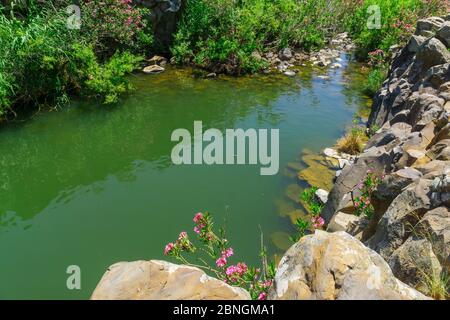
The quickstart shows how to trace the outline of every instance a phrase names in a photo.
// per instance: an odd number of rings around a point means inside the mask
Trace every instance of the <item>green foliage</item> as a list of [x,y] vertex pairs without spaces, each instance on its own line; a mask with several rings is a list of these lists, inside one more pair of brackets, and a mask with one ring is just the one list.
[[[92,48],[98,48],[105,39],[100,36],[104,30],[105,26],[98,24],[89,26],[91,32],[88,37],[82,30],[74,30],[67,27],[67,15],[65,8],[66,1],[58,0],[39,5],[32,1],[26,11],[23,7],[19,13],[12,11],[0,11],[0,118],[15,113],[14,109],[20,104],[23,108],[39,105],[57,105],[67,102],[69,94],[79,92],[86,96],[100,98],[105,103],[113,103],[117,101],[120,94],[129,90],[130,86],[124,76],[133,71],[138,65],[140,58],[134,56],[127,51],[119,50],[108,59],[98,60],[99,53]],[[133,25],[135,33],[131,33],[129,29],[124,28],[124,33],[116,34],[110,34],[115,39],[107,49],[116,51],[125,47],[136,48],[135,38],[140,37],[137,32],[143,30]],[[87,5],[99,1],[85,1],[83,5]],[[131,11],[132,17],[137,19],[136,12]],[[114,21],[119,25],[124,25],[119,21]]]
[[[365,178],[361,180],[359,184],[353,189],[351,193],[353,202],[355,209],[355,215],[359,216],[364,215],[370,219],[373,215],[375,210],[372,204],[372,195],[382,181],[384,175],[379,176],[371,169],[369,169],[366,174]],[[360,196],[354,197],[355,190]]]
[[270,49],[277,50],[289,46],[310,50],[322,47],[328,36],[339,29],[341,18],[349,13],[348,8],[354,6],[350,1],[337,0],[329,1],[325,0],[307,1],[285,0],[188,0],[185,13],[175,37],[175,42],[171,50],[178,63],[187,63],[192,62],[198,66],[223,72],[239,74],[245,72],[254,72],[266,66],[256,55],[252,55],[255,51],[260,52]]
[[92,47],[79,45],[74,45],[73,50],[71,63],[73,67],[72,74],[76,75],[77,81],[81,86],[81,92],[85,95],[100,98],[105,105],[118,102],[119,95],[129,91],[131,87],[125,76],[137,68],[142,58],[133,55],[128,52],[118,53],[114,54],[109,61],[102,65],[98,62]]
[[80,9],[83,14],[81,29],[82,35],[94,48],[97,55],[105,55],[109,56],[118,49],[130,49],[141,52],[149,48],[153,42],[153,37],[152,33],[147,27],[147,21],[144,17],[149,15],[149,10],[144,8],[138,8],[132,5],[132,0],[85,0],[80,2]]
[[366,82],[363,89],[363,92],[369,96],[373,97],[380,88],[381,88],[382,84],[386,78],[387,74],[387,70],[384,68],[376,68],[371,70],[369,74]]
[[25,19],[19,19],[13,16],[8,17],[0,12],[0,113],[4,113],[11,108],[14,103],[18,101],[25,103],[35,103],[41,99],[54,101],[64,96],[67,90],[68,75],[65,71],[71,44],[74,38],[74,32],[66,28],[66,21],[61,14],[42,10],[38,13]]
[[[369,52],[379,49],[387,52],[392,45],[396,44],[403,45],[414,31],[415,24],[417,20],[428,16],[445,14],[447,1],[443,0],[365,0],[355,11],[345,22],[346,27],[356,42],[360,51],[360,56],[365,59]],[[381,28],[369,28],[367,24],[368,20],[373,13],[368,9],[374,5],[379,6],[381,15]]]
[[296,242],[298,242],[301,238],[305,236],[310,229],[310,221],[302,218],[298,218],[294,226],[296,229],[298,234],[290,236],[290,240],[295,243]]
[[324,219],[320,215],[323,208],[323,204],[319,202],[315,194],[318,189],[317,187],[312,187],[305,190],[301,193],[300,198],[309,213],[309,217],[305,218],[298,218],[293,226],[296,228],[297,234],[290,237],[290,241],[297,242],[308,233],[320,228],[324,225]]

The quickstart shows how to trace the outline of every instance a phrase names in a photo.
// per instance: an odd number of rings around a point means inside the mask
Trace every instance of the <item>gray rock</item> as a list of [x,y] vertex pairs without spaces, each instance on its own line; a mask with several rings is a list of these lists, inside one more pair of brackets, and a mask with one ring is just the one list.
[[283,257],[278,266],[273,287],[269,293],[269,298],[275,300],[309,300],[313,299],[324,300],[355,300],[364,299],[368,300],[393,299],[412,300],[428,298],[395,278],[388,265],[378,254],[366,247],[362,243],[345,232],[329,233],[317,230],[315,234],[304,237],[290,248]]
[[327,227],[327,231],[330,232],[345,231],[349,228],[351,224],[356,222],[360,219],[357,215],[342,212],[338,211],[333,217]]
[[422,179],[408,187],[398,196],[394,199],[382,217],[377,227],[375,234],[367,241],[367,245],[382,255],[386,259],[398,248],[399,248],[412,232],[412,228],[431,207],[430,192],[430,188],[432,181]]
[[413,53],[417,53],[419,49],[419,47],[423,45],[427,39],[426,37],[417,35],[413,35],[408,43],[407,47],[409,51]]
[[166,70],[162,67],[157,65],[151,65],[146,67],[142,70],[144,73],[151,74],[157,74],[162,72]]
[[415,35],[429,36],[430,33],[433,34],[440,28],[441,28],[443,23],[444,23],[444,19],[437,17],[430,17],[430,18],[418,20]]
[[445,268],[448,274],[450,271],[450,212],[448,207],[438,207],[426,213],[420,222],[415,227],[415,231],[414,235],[418,238],[428,240],[431,244],[434,252],[441,264],[443,268]]
[[322,189],[318,189],[315,193],[315,195],[319,201],[323,204],[325,204],[328,200],[329,192],[326,192],[328,191]]
[[450,47],[450,22],[448,21],[446,21],[438,31],[437,30],[436,36],[439,40],[443,42],[447,47]]
[[291,77],[295,76],[296,74],[295,72],[291,70],[288,70],[284,72],[284,75]]
[[424,43],[419,49],[416,56],[419,61],[423,64],[423,69],[427,69],[434,66],[444,64],[450,62],[450,54],[445,46],[442,42],[435,38],[431,38]]
[[290,48],[283,48],[279,53],[279,57],[282,61],[286,61],[292,59],[293,57],[293,56],[292,52]]
[[388,262],[395,276],[400,280],[413,287],[417,287],[425,281],[425,274],[429,276],[434,274],[441,275],[442,268],[438,260],[433,251],[431,243],[426,239],[418,239],[411,237],[397,249],[393,253],[389,258]]

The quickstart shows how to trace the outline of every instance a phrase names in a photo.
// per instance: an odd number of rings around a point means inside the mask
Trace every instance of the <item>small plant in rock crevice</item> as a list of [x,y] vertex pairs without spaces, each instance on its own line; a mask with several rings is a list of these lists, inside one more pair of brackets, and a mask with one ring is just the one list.
[[[374,208],[372,204],[372,195],[379,185],[384,177],[384,175],[379,176],[375,173],[373,169],[368,169],[366,175],[356,186],[351,193],[352,199],[355,209],[355,215],[359,216],[364,215],[370,219],[374,213]],[[356,191],[361,195],[355,197],[353,196]]]
[[445,300],[450,299],[450,275],[445,272],[443,272],[440,274],[436,272],[432,272],[431,274],[427,274],[426,272],[422,272],[422,281],[423,287],[422,291],[427,295],[431,297],[436,300]]
[[320,215],[323,208],[323,204],[318,201],[315,194],[318,189],[317,187],[311,187],[311,188],[304,190],[300,196],[300,198],[308,208],[309,216],[305,218],[298,218],[293,226],[297,229],[297,234],[290,237],[291,242],[297,242],[303,237],[314,230],[319,229],[324,225],[325,221]]
[[[186,265],[192,266],[203,269],[213,274],[219,279],[232,286],[240,287],[246,289],[254,300],[266,300],[269,290],[272,286],[275,275],[275,266],[273,262],[268,263],[267,253],[263,243],[263,239],[261,236],[261,250],[260,254],[261,262],[261,268],[249,266],[244,262],[239,262],[235,264],[230,263],[231,258],[234,254],[234,250],[229,245],[223,228],[219,228],[218,233],[214,232],[214,225],[212,217],[208,212],[202,213],[198,212],[193,219],[195,225],[193,230],[196,234],[199,245],[195,245],[190,239],[186,231],[181,232],[177,240],[166,245],[164,251],[164,255],[173,257],[177,260]],[[196,255],[198,263],[193,263],[188,260],[187,255]]]

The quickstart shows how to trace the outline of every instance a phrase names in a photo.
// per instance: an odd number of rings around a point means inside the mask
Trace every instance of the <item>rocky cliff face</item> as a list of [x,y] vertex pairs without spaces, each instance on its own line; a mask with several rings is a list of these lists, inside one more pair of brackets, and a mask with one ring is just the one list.
[[[396,277],[412,286],[417,287],[423,282],[424,275],[437,275],[450,272],[450,124],[448,120],[450,112],[450,16],[442,18],[436,17],[418,21],[416,31],[405,48],[398,53],[394,59],[387,79],[376,95],[367,126],[380,128],[369,141],[364,151],[351,166],[346,166],[336,182],[323,212],[324,217],[329,224],[328,231],[344,230],[355,236],[377,252],[389,263]],[[352,211],[351,190],[364,178],[368,169],[387,174],[371,198],[376,211],[372,218],[345,219]]]

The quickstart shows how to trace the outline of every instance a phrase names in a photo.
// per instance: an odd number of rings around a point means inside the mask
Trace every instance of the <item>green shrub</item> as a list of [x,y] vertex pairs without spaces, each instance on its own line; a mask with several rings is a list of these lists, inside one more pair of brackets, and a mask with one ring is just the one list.
[[[443,0],[429,0],[425,1],[421,0],[364,0],[361,6],[357,7],[354,13],[345,21],[346,27],[355,40],[360,51],[359,56],[366,59],[368,53],[377,49],[381,49],[387,52],[392,45],[396,44],[403,45],[414,31],[416,20],[433,15],[445,14],[447,1]],[[370,15],[368,8],[374,5],[379,6],[381,15],[381,28],[377,29],[368,29],[367,22]]]
[[70,50],[70,46],[74,38],[74,33],[66,28],[66,21],[61,14],[41,11],[40,13],[21,20],[13,16],[7,17],[0,13],[0,111],[3,115],[15,102],[19,101],[24,104],[33,103],[44,100],[54,100],[63,96],[67,90],[68,74],[64,72]]
[[239,73],[256,71],[266,66],[257,56],[252,54],[256,51],[261,53],[267,50],[278,50],[288,46],[310,50],[322,47],[326,42],[328,36],[342,29],[342,19],[351,12],[350,8],[356,6],[351,1],[337,0],[329,1],[325,0],[309,1],[283,0],[188,0],[185,12],[171,50],[178,64],[192,62],[198,66],[209,69],[218,68],[218,72]]
[[74,45],[73,50],[71,64],[71,74],[73,74],[76,82],[80,85],[80,90],[83,95],[91,97],[95,97],[101,99],[104,104],[116,103],[120,95],[130,90],[131,86],[125,76],[135,70],[139,65],[143,58],[132,55],[128,52],[118,53],[114,54],[109,61],[102,65],[98,62],[92,46]]
[[80,7],[82,14],[82,21],[81,30],[83,38],[90,44],[92,44],[97,55],[110,56],[118,49],[130,49],[134,51],[144,52],[150,48],[153,42],[153,37],[152,32],[147,29],[147,21],[145,17],[149,15],[149,9],[135,7],[130,0],[84,0],[80,2]]
[[[19,14],[12,12],[0,12],[0,117],[4,118],[9,114],[14,114],[18,104],[24,108],[39,105],[57,105],[67,102],[69,94],[78,92],[86,96],[100,98],[105,103],[112,103],[117,101],[120,94],[129,90],[130,86],[124,76],[133,71],[141,59],[128,52],[119,50],[109,58],[99,60],[97,54],[93,49],[99,43],[91,39],[100,39],[96,36],[86,37],[82,31],[67,28],[67,14],[63,5],[64,1],[58,0],[51,5],[47,4],[36,6],[32,0],[26,12],[22,10]],[[135,45],[127,33],[122,39],[123,45],[128,44],[130,48]],[[98,26],[99,30],[92,32],[95,36],[103,26]]]
[[384,68],[376,68],[371,70],[369,74],[366,82],[362,91],[366,94],[371,97],[375,95],[377,91],[381,88],[382,84],[386,78],[387,74],[387,70]]

